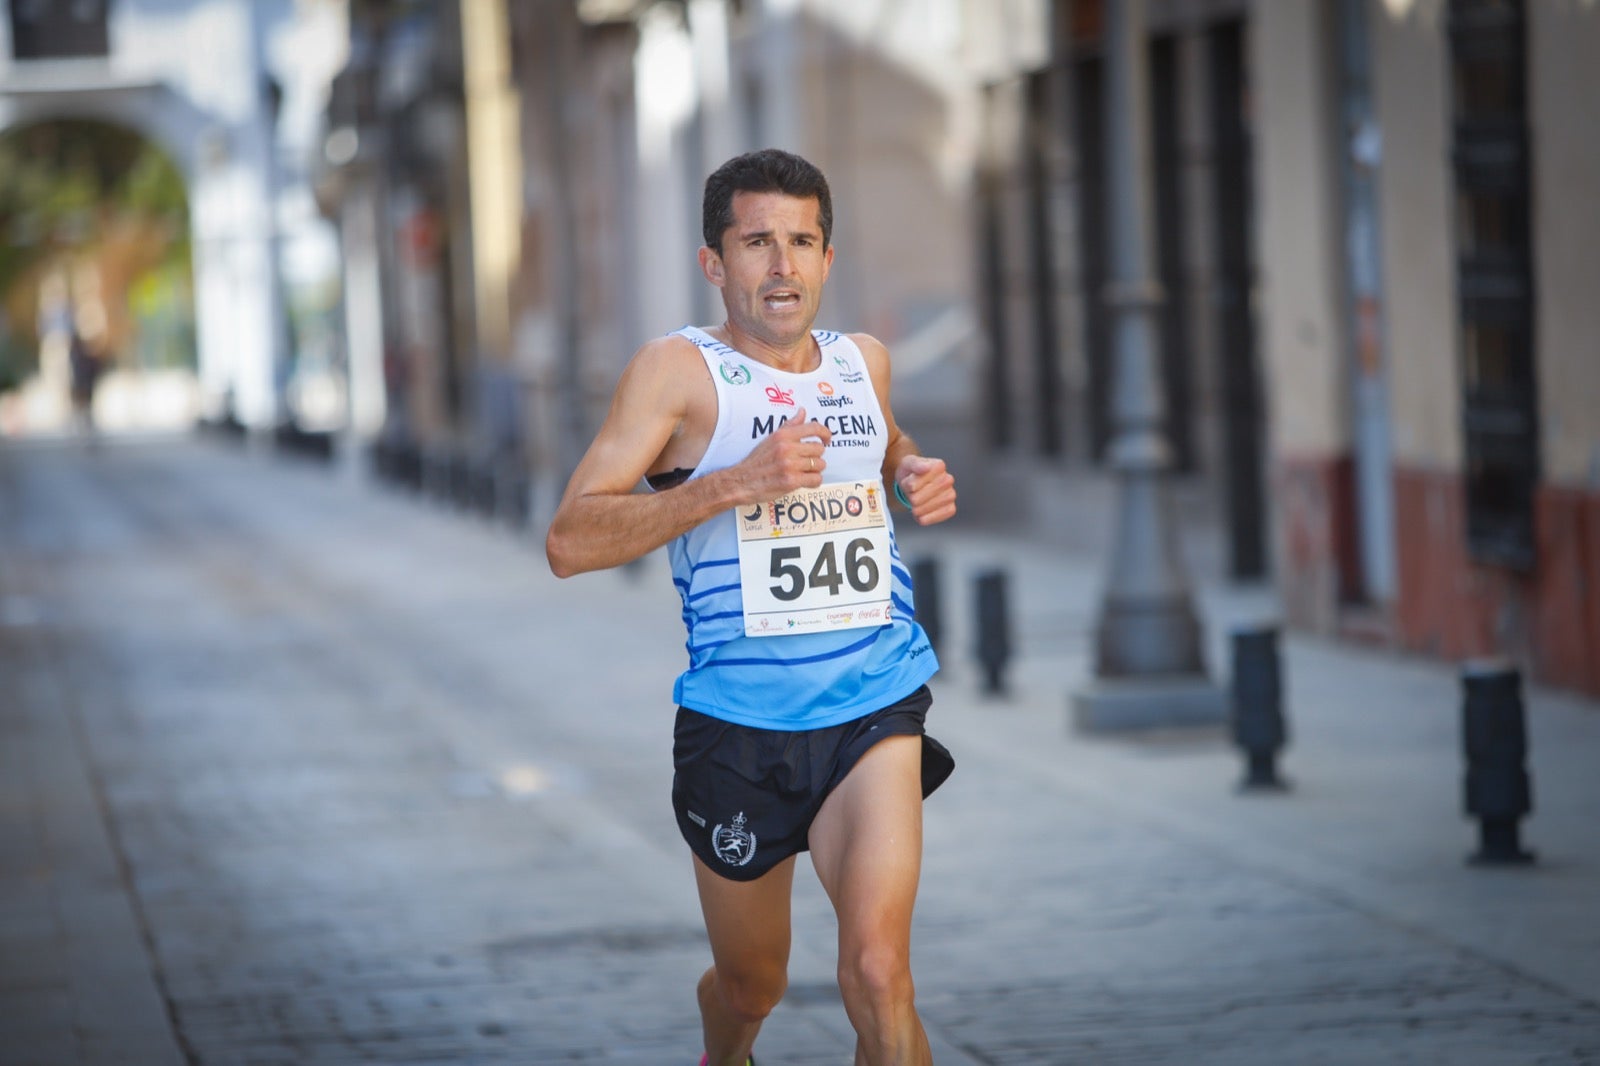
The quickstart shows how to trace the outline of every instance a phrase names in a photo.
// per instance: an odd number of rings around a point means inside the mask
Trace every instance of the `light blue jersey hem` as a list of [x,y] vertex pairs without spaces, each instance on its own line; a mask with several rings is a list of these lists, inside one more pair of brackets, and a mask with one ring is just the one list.
[[841,704],[826,714],[813,714],[798,718],[778,718],[747,713],[738,709],[718,706],[684,698],[682,692],[684,680],[681,676],[676,686],[679,705],[716,719],[747,727],[768,730],[792,732],[820,729],[856,720],[905,699],[936,675],[940,665],[931,649],[906,666],[893,686],[885,686],[868,698]]

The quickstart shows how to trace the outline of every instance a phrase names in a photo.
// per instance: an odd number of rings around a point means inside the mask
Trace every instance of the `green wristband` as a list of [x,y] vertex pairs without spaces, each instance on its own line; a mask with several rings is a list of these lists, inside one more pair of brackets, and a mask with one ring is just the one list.
[[911,510],[913,506],[902,489],[900,483],[896,480],[893,484],[893,490],[895,495],[900,502],[906,509]]

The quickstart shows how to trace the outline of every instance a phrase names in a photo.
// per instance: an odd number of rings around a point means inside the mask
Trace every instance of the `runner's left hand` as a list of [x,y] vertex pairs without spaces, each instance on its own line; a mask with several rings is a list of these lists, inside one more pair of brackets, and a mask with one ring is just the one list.
[[949,473],[943,460],[919,455],[910,455],[901,460],[895,473],[895,481],[910,502],[912,516],[920,525],[930,525],[949,520],[956,512],[956,494],[953,475]]

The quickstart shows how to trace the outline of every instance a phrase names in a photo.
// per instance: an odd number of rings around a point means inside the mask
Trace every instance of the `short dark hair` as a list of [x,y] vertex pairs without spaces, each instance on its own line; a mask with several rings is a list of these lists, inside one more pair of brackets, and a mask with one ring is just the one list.
[[831,197],[827,181],[820,169],[800,156],[775,148],[767,148],[737,156],[717,168],[705,181],[702,220],[704,244],[721,254],[722,235],[734,224],[732,201],[736,192],[776,192],[799,198],[815,198],[818,202],[824,249],[829,246],[833,221]]

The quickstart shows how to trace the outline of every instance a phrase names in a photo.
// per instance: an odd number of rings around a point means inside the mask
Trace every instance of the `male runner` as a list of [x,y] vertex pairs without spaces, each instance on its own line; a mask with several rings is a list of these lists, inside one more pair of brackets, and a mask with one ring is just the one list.
[[874,338],[811,329],[833,258],[831,197],[822,172],[798,156],[771,149],[736,157],[709,176],[705,190],[700,268],[722,295],[727,320],[719,327],[685,329],[643,345],[624,371],[603,424],[568,485],[548,533],[547,554],[557,576],[615,566],[667,544],[688,630],[689,666],[676,683],[673,807],[691,852],[714,963],[697,988],[709,1066],[746,1064],[761,1024],[786,991],[794,857],[806,849],[839,919],[839,984],[857,1038],[856,1064],[930,1064],[929,1044],[915,1009],[909,958],[912,911],[921,867],[921,800],[951,772],[949,753],[922,733],[936,657],[912,617],[911,584],[894,544],[887,502],[892,494],[923,524],[945,521],[957,510],[954,482],[941,460],[922,456],[891,414],[889,354]]

